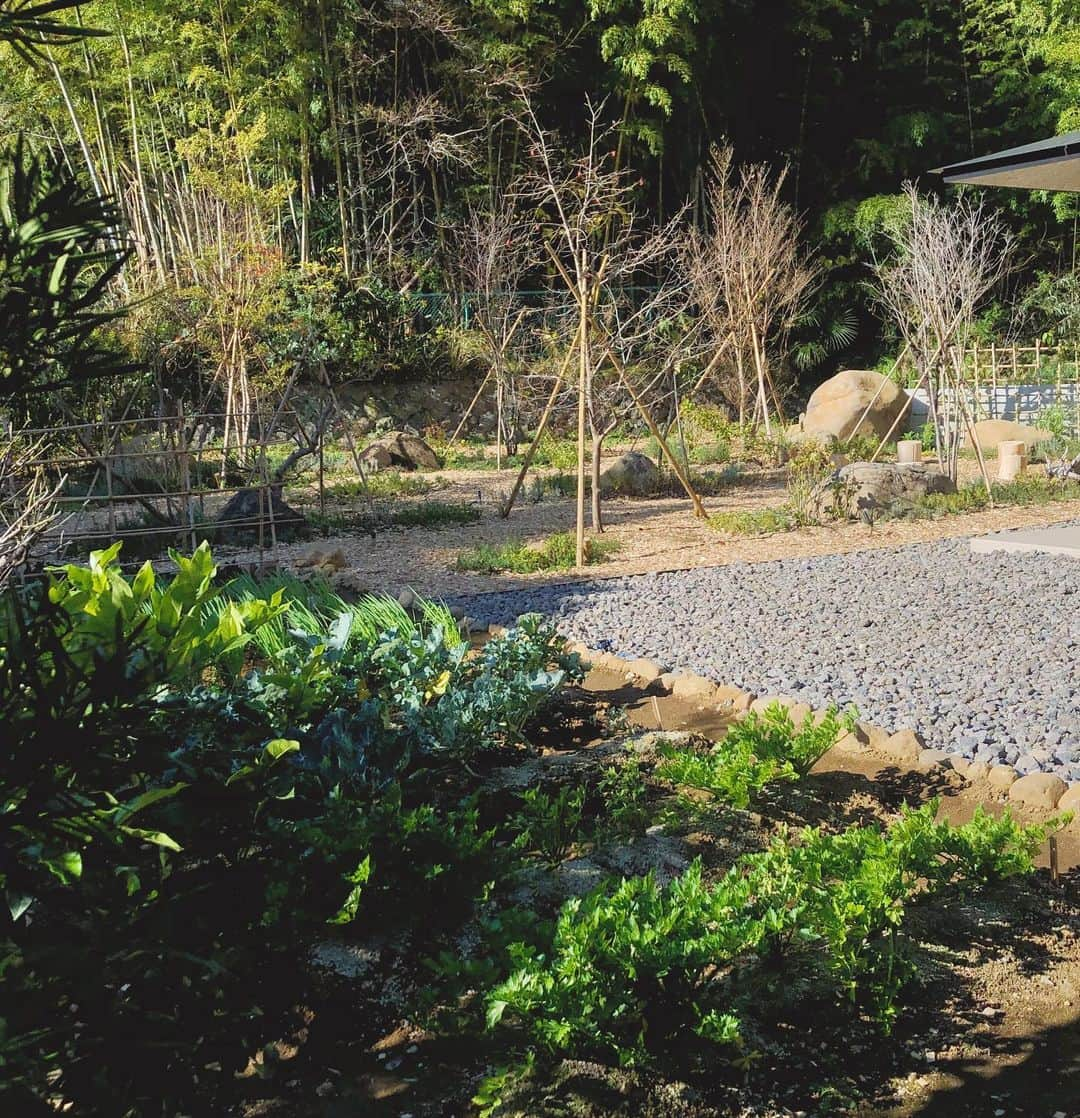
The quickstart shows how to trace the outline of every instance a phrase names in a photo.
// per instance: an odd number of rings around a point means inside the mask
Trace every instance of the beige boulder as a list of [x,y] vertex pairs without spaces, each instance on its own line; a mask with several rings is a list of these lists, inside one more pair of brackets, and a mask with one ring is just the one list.
[[780,694],[769,694],[757,698],[751,703],[749,708],[752,713],[763,714],[772,706],[779,706],[789,711],[793,708],[799,706],[799,701],[791,696]]
[[646,683],[651,683],[659,679],[662,674],[662,668],[653,661],[646,658],[639,658],[627,662],[627,671]]
[[891,379],[871,370],[845,370],[827,380],[814,391],[809,400],[801,429],[805,435],[822,435],[844,440],[858,434],[886,436],[906,404],[906,395]]
[[731,685],[718,685],[715,691],[714,698],[718,709],[729,711],[734,714],[743,714],[747,712],[756,698],[753,694],[742,689]]
[[[991,419],[977,421],[974,426],[977,439],[985,455],[996,454],[999,442],[1008,441],[1023,442],[1029,454],[1038,443],[1048,441],[1054,437],[1051,432],[1012,421]],[[972,446],[970,434],[965,436],[965,447],[971,450]]]
[[974,761],[969,764],[965,774],[970,782],[971,781],[986,779],[990,771],[990,767],[985,761]]
[[988,775],[988,781],[993,787],[1002,791],[1007,791],[1016,780],[1018,775],[1013,767],[999,763],[990,768]]
[[1057,806],[1068,787],[1065,782],[1055,775],[1038,771],[1021,777],[1009,786],[1009,797],[1011,801],[1030,807],[1052,810]]
[[672,684],[671,692],[674,697],[689,701],[713,701],[717,688],[714,682],[704,677],[697,675],[680,675],[675,678]]
[[925,749],[925,744],[921,736],[915,730],[904,728],[889,736],[883,744],[875,744],[875,748],[887,756],[900,763],[911,764],[918,764]]
[[1080,782],[1070,784],[1067,790],[1060,798],[1057,806],[1060,811],[1072,811],[1080,813]]
[[944,768],[952,768],[952,756],[944,750],[932,748],[925,748],[918,754],[918,766],[923,769]]

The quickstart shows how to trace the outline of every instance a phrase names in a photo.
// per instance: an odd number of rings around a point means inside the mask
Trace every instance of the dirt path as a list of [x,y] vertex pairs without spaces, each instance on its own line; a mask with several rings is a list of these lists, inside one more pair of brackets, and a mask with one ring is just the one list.
[[[1001,529],[1047,525],[1080,517],[1080,500],[1038,506],[1002,508],[932,520],[888,520],[869,527],[860,523],[829,524],[761,537],[726,538],[704,522],[694,518],[685,499],[665,498],[648,500],[612,499],[606,500],[607,538],[617,541],[621,548],[611,559],[588,570],[588,577],[614,577],[668,570],[889,548],[944,538],[973,535]],[[475,470],[439,474],[445,485],[427,496],[429,500],[475,502],[481,514],[478,524],[436,530],[421,528],[391,528],[373,535],[341,536],[321,541],[280,546],[278,559],[288,565],[316,548],[325,551],[340,548],[345,556],[347,581],[358,589],[393,591],[408,586],[423,594],[451,596],[573,580],[573,573],[489,576],[453,571],[454,559],[462,551],[480,544],[498,544],[514,538],[534,541],[574,526],[574,504],[568,497],[519,504],[507,521],[497,514],[500,498],[512,483],[513,473]],[[787,494],[779,471],[761,472],[704,502],[710,514],[782,504]],[[236,550],[230,556],[241,562],[256,562],[257,552]]]

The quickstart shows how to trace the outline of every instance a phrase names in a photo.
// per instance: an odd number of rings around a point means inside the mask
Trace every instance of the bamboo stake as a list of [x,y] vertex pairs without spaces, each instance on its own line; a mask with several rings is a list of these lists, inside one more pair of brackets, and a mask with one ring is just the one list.
[[987,492],[990,508],[994,507],[992,484],[989,477],[981,445],[976,433],[973,422],[964,401],[963,395],[958,386],[957,397],[962,416],[966,424],[968,433],[976,453],[984,483]]
[[447,449],[453,446],[457,440],[465,424],[470,416],[484,389],[491,377],[495,367],[491,366],[485,375],[470,402],[458,425],[447,444]]
[[579,354],[577,453],[576,534],[575,559],[576,565],[581,570],[585,565],[585,453],[586,425],[586,398],[588,374],[588,294],[585,284],[587,262],[586,249],[581,249],[579,278],[580,320],[578,343]]

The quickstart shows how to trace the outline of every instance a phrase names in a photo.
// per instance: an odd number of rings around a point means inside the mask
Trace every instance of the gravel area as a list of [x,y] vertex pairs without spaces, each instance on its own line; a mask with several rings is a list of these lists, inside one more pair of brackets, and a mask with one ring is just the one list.
[[1014,764],[1021,773],[1043,770],[1080,782],[1080,562],[1066,557],[1010,554],[971,555],[966,538],[889,549],[702,568],[538,587],[459,599],[473,617],[506,624],[522,612],[537,611],[556,617],[568,636],[627,657],[644,656],[762,694],[783,692],[815,705],[855,703],[863,718],[889,728],[914,727],[933,745],[974,759]]

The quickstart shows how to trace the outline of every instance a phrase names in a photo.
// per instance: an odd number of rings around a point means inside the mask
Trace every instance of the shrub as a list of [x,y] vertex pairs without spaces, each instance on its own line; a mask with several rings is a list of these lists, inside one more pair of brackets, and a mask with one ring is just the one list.
[[179,573],[162,583],[146,565],[129,581],[119,571],[115,548],[93,555],[89,568],[67,567],[22,596],[8,595],[0,618],[0,792],[3,850],[0,877],[10,915],[0,939],[0,1061],[19,1113],[38,1103],[85,1112],[145,1112],[167,1096],[177,1108],[199,1088],[191,1068],[241,1069],[300,995],[302,950],[320,926],[414,911],[420,895],[441,914],[459,911],[493,877],[500,857],[474,803],[447,789],[448,779],[475,755],[518,740],[525,722],[565,679],[581,675],[551,626],[531,616],[472,656],[436,608],[407,630],[387,601],[373,598],[330,618],[337,605],[328,588],[308,587],[303,602],[286,599],[292,585],[235,584],[224,595],[205,545],[189,558],[174,554]]

